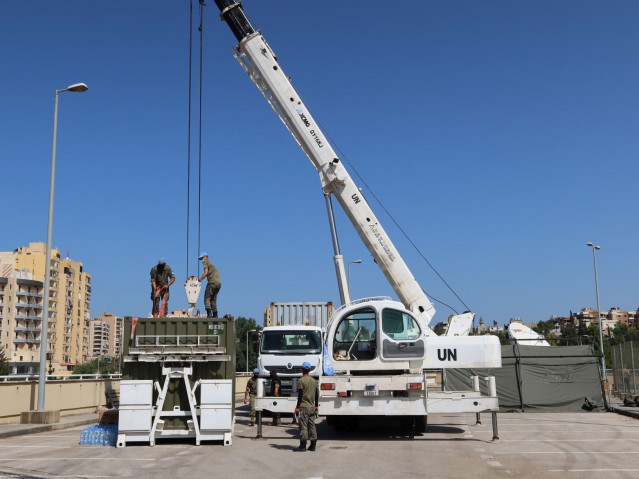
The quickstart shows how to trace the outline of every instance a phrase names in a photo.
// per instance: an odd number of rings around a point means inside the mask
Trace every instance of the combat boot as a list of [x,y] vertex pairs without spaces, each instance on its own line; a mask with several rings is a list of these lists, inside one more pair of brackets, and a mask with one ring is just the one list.
[[212,316],[210,317],[214,318],[218,318],[218,311],[216,310],[212,310]]
[[213,317],[211,308],[206,310],[207,314],[207,318],[211,318]]
[[300,440],[300,444],[297,449],[299,451],[305,451],[306,449],[306,447],[307,441],[303,440]]
[[308,451],[315,451],[316,449],[316,445],[317,441],[315,440],[311,440],[310,447],[309,446]]

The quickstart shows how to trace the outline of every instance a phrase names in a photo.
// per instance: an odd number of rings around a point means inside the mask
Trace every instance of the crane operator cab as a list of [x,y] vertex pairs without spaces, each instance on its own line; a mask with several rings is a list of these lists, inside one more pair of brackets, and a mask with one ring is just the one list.
[[428,327],[420,324],[402,304],[385,297],[383,298],[370,298],[350,303],[336,312],[329,326],[326,345],[330,355],[335,373],[350,371],[393,370],[418,369],[422,367],[426,352],[425,334],[424,329]]

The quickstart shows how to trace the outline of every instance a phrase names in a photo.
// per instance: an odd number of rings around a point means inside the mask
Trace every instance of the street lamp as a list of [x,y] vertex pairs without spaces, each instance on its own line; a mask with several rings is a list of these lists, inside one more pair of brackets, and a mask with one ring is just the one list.
[[354,261],[348,262],[348,287],[349,299],[350,297],[350,265],[353,264],[361,264],[362,262],[361,258],[360,260],[356,260]]
[[48,346],[48,325],[49,303],[49,290],[52,234],[54,189],[57,133],[58,95],[63,92],[83,92],[88,90],[88,86],[83,83],[77,83],[69,86],[65,89],[55,91],[54,121],[53,126],[53,138],[50,181],[50,190],[48,212],[47,241],[46,250],[46,258],[44,284],[44,301],[43,314],[41,328],[40,355],[40,361],[38,391],[38,410],[43,412],[45,397],[46,367],[46,357]]
[[[597,268],[596,257],[596,251],[602,248],[588,241],[587,246],[592,248],[593,254],[594,271],[596,292],[597,315],[599,327],[600,347],[601,352],[602,372],[602,379],[604,387],[607,381],[604,349],[603,338],[603,332],[602,321],[600,311]],[[604,401],[606,401],[606,393],[604,390]]]
[[248,330],[246,333],[246,372],[249,372],[249,350],[248,337],[249,333],[253,332],[257,332],[257,330]]

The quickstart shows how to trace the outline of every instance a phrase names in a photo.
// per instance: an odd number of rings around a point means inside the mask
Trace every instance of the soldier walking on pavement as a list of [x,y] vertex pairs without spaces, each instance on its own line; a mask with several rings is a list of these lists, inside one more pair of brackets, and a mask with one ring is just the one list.
[[[281,389],[281,381],[277,375],[277,371],[271,371],[270,374],[271,379],[270,384],[270,388],[271,396],[279,397]],[[273,418],[272,425],[276,426],[281,425],[281,414],[279,413],[273,412]]]
[[255,399],[257,392],[257,383],[259,375],[259,369],[256,367],[253,371],[253,376],[248,380],[246,389],[245,391],[244,404],[247,404],[247,398],[250,399],[250,422],[249,426],[254,426],[256,414],[255,409]]
[[311,366],[309,362],[302,363],[302,370],[303,376],[298,382],[298,398],[295,413],[299,413],[300,444],[297,449],[299,451],[305,451],[307,442],[310,439],[309,451],[316,451],[317,435],[314,419],[318,411],[318,403],[319,393],[316,380],[309,376]]
[[204,295],[204,303],[208,318],[218,318],[217,301],[217,296],[221,288],[221,282],[218,270],[214,264],[210,261],[206,252],[201,252],[198,258],[202,263],[204,270],[202,275],[199,279],[200,283],[205,278],[207,278],[207,284]]
[[152,314],[156,319],[158,316],[165,317],[168,311],[169,291],[169,287],[175,281],[175,277],[170,266],[166,264],[166,258],[159,258],[157,265],[152,268],[150,272],[151,286],[152,286],[151,295],[152,305],[153,303]]

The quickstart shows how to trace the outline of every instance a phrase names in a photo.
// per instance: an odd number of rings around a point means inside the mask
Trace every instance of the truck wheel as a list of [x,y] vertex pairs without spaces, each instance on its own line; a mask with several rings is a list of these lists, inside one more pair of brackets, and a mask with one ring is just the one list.
[[416,432],[420,434],[426,432],[427,426],[427,416],[417,416],[416,419]]
[[401,424],[402,434],[409,436],[412,440],[416,433],[416,422],[417,424],[416,416],[406,416],[401,418]]

